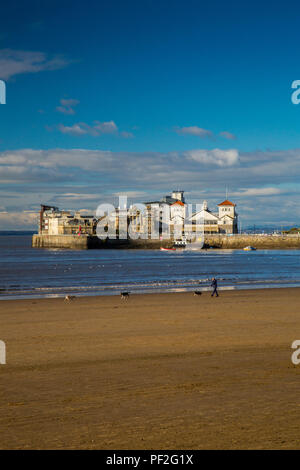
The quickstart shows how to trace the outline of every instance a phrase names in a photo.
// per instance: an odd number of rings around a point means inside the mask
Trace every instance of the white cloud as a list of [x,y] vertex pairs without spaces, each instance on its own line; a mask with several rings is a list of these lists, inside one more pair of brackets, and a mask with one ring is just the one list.
[[[176,131],[179,135],[186,135],[197,136],[201,138],[203,138],[210,137],[210,138],[214,137],[214,135],[212,131],[196,126],[191,126],[189,127],[184,127],[175,129]],[[224,138],[228,140],[233,140],[237,139],[235,135],[227,131],[223,131],[219,133],[219,136]]]
[[75,114],[75,110],[73,108],[79,104],[79,100],[73,99],[61,99],[60,102],[60,106],[57,106],[56,109],[59,112],[68,115],[73,115]]
[[222,137],[223,137],[229,140],[235,140],[236,138],[236,136],[235,135],[231,133],[226,131],[221,131],[219,135]]
[[15,212],[0,212],[0,230],[24,230],[28,229],[29,230],[33,230],[37,228],[38,220],[38,212],[20,211]]
[[[61,133],[75,136],[90,135],[96,137],[103,135],[114,135],[119,136],[126,139],[134,137],[131,132],[123,131],[119,132],[118,127],[113,120],[105,122],[94,121],[92,125],[88,125],[87,123],[81,122],[74,124],[71,126],[66,126],[62,124],[59,125],[58,128]],[[65,112],[65,114],[74,114],[69,112]]]
[[145,198],[146,194],[144,191],[124,191],[122,192],[118,192],[112,193],[112,196],[120,197],[122,196],[126,196],[129,198]]
[[204,129],[197,126],[191,126],[189,127],[184,127],[177,129],[176,130],[177,133],[181,135],[188,135],[197,136],[203,138],[208,137],[212,137],[213,133],[209,130]]
[[61,133],[66,134],[77,136],[79,136],[84,135],[88,133],[88,130],[82,125],[84,124],[78,123],[80,124],[75,124],[71,126],[65,126],[62,124],[61,123],[58,127]]
[[72,126],[64,126],[63,124],[59,125],[59,129],[62,133],[67,134],[78,136],[85,135],[99,136],[105,134],[113,134],[118,132],[118,128],[114,121],[104,122],[94,121],[93,125],[91,126],[83,122],[77,123]]
[[250,188],[239,191],[233,192],[232,195],[237,196],[265,196],[271,196],[281,194],[284,192],[278,188],[274,187],[263,187],[261,188]]
[[1,155],[0,153],[0,165],[8,165],[21,164],[26,162],[26,157],[21,154],[7,151]]
[[56,195],[55,200],[62,200],[69,201],[74,200],[78,201],[85,200],[94,200],[99,198],[100,197],[96,194],[92,194],[76,193],[64,193],[60,195]]
[[53,56],[52,58],[42,52],[29,51],[9,49],[0,49],[0,78],[6,80],[16,75],[27,73],[36,73],[41,71],[61,69],[69,65],[70,61],[59,55]]
[[123,131],[119,134],[123,137],[126,138],[132,138],[134,137],[132,133],[131,132]]
[[237,164],[239,159],[239,155],[238,150],[234,149],[224,150],[219,149],[215,148],[217,149],[209,150],[201,149],[188,151],[184,152],[184,156],[189,159],[195,160],[196,162],[201,163],[205,165],[216,165],[221,167],[226,166],[232,166]]
[[95,121],[93,129],[99,134],[109,134],[114,133],[118,131],[118,128],[114,122],[115,121],[103,122]]
[[[238,212],[243,220],[243,226],[252,218],[254,223],[278,220],[298,220],[300,216],[298,197],[300,193],[300,149],[281,151],[240,152],[236,149],[227,150],[217,149],[198,149],[181,152],[118,152],[82,149],[51,149],[47,150],[24,149],[0,152],[1,204],[8,212],[34,208],[41,203],[52,203],[61,207],[79,209],[83,207],[93,211],[100,200],[110,202],[112,198],[126,194],[135,203],[163,196],[177,187],[181,187],[189,193],[187,199],[191,202],[207,199],[211,208],[225,198],[225,188],[228,187],[230,199],[238,205]],[[257,209],[249,219],[244,213],[254,206]]]

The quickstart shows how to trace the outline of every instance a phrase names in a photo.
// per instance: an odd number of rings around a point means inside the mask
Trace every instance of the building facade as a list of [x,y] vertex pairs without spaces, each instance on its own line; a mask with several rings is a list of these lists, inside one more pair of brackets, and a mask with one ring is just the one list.
[[97,219],[92,215],[84,215],[79,212],[72,213],[68,211],[59,210],[57,207],[51,206],[46,206],[42,205],[40,212],[40,219],[39,234],[52,235],[75,235],[73,234],[82,235],[94,235],[96,232]]
[[186,225],[186,232],[189,233],[198,232],[206,234],[233,234],[238,233],[238,215],[235,208],[237,206],[229,200],[226,200],[219,204],[218,205],[218,212],[212,212],[208,207],[207,201],[204,201],[201,210],[194,213],[190,216]]
[[97,218],[92,215],[84,215],[79,212],[64,211],[52,206],[41,205],[39,234],[52,235],[97,235],[103,238],[127,238],[156,239],[160,238],[169,239],[180,239],[184,238],[192,240],[196,233],[211,234],[233,234],[238,233],[238,215],[236,211],[236,205],[227,199],[218,204],[218,212],[212,212],[208,207],[207,201],[203,202],[201,209],[193,213],[188,213],[188,206],[185,202],[184,191],[173,191],[170,196],[165,196],[161,200],[148,202],[128,208],[115,208],[109,213]]

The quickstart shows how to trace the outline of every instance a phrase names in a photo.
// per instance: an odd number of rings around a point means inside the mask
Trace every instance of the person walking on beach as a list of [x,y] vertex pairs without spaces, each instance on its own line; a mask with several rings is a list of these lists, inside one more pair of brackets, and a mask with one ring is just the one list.
[[213,298],[214,294],[216,294],[217,298],[219,295],[217,291],[217,282],[216,278],[212,278],[211,288],[212,287],[213,287],[213,291],[211,295]]

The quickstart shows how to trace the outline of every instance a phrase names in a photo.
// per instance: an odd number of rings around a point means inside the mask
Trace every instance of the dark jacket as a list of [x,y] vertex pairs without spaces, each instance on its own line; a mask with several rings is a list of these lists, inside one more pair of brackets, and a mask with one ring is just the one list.
[[212,287],[217,288],[217,281],[218,280],[214,279],[211,284]]

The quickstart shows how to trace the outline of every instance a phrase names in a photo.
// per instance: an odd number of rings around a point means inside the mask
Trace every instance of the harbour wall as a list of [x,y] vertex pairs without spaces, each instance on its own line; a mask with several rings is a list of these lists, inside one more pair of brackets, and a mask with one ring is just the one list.
[[32,238],[32,247],[39,248],[59,248],[82,249],[88,249],[88,237],[85,235],[81,236],[75,235],[56,235],[34,234]]
[[[127,239],[123,240],[100,240],[97,236],[85,235],[54,235],[34,234],[32,240],[32,246],[39,248],[56,248],[79,249],[109,249],[113,248],[120,249],[157,249],[161,247],[169,248],[173,246],[173,240],[153,240],[149,239],[143,240],[140,239],[136,240]],[[277,249],[300,248],[300,235],[248,235],[244,234],[236,235],[205,235],[204,248],[237,249],[241,249],[249,245],[259,249]]]
[[255,234],[251,235],[241,234],[242,235],[235,234],[233,235],[205,235],[205,247],[209,247],[225,249],[242,249],[247,246],[252,246],[257,249],[277,249],[300,248],[300,235],[269,235]]
[[173,246],[173,240],[144,240],[140,239],[136,240],[127,239],[123,240],[116,239],[102,240],[96,236],[86,235],[56,235],[34,234],[32,238],[32,247],[41,248],[56,248],[79,249],[110,249],[114,248],[119,249],[128,249],[132,248],[137,249],[157,249],[161,247],[169,248]]

